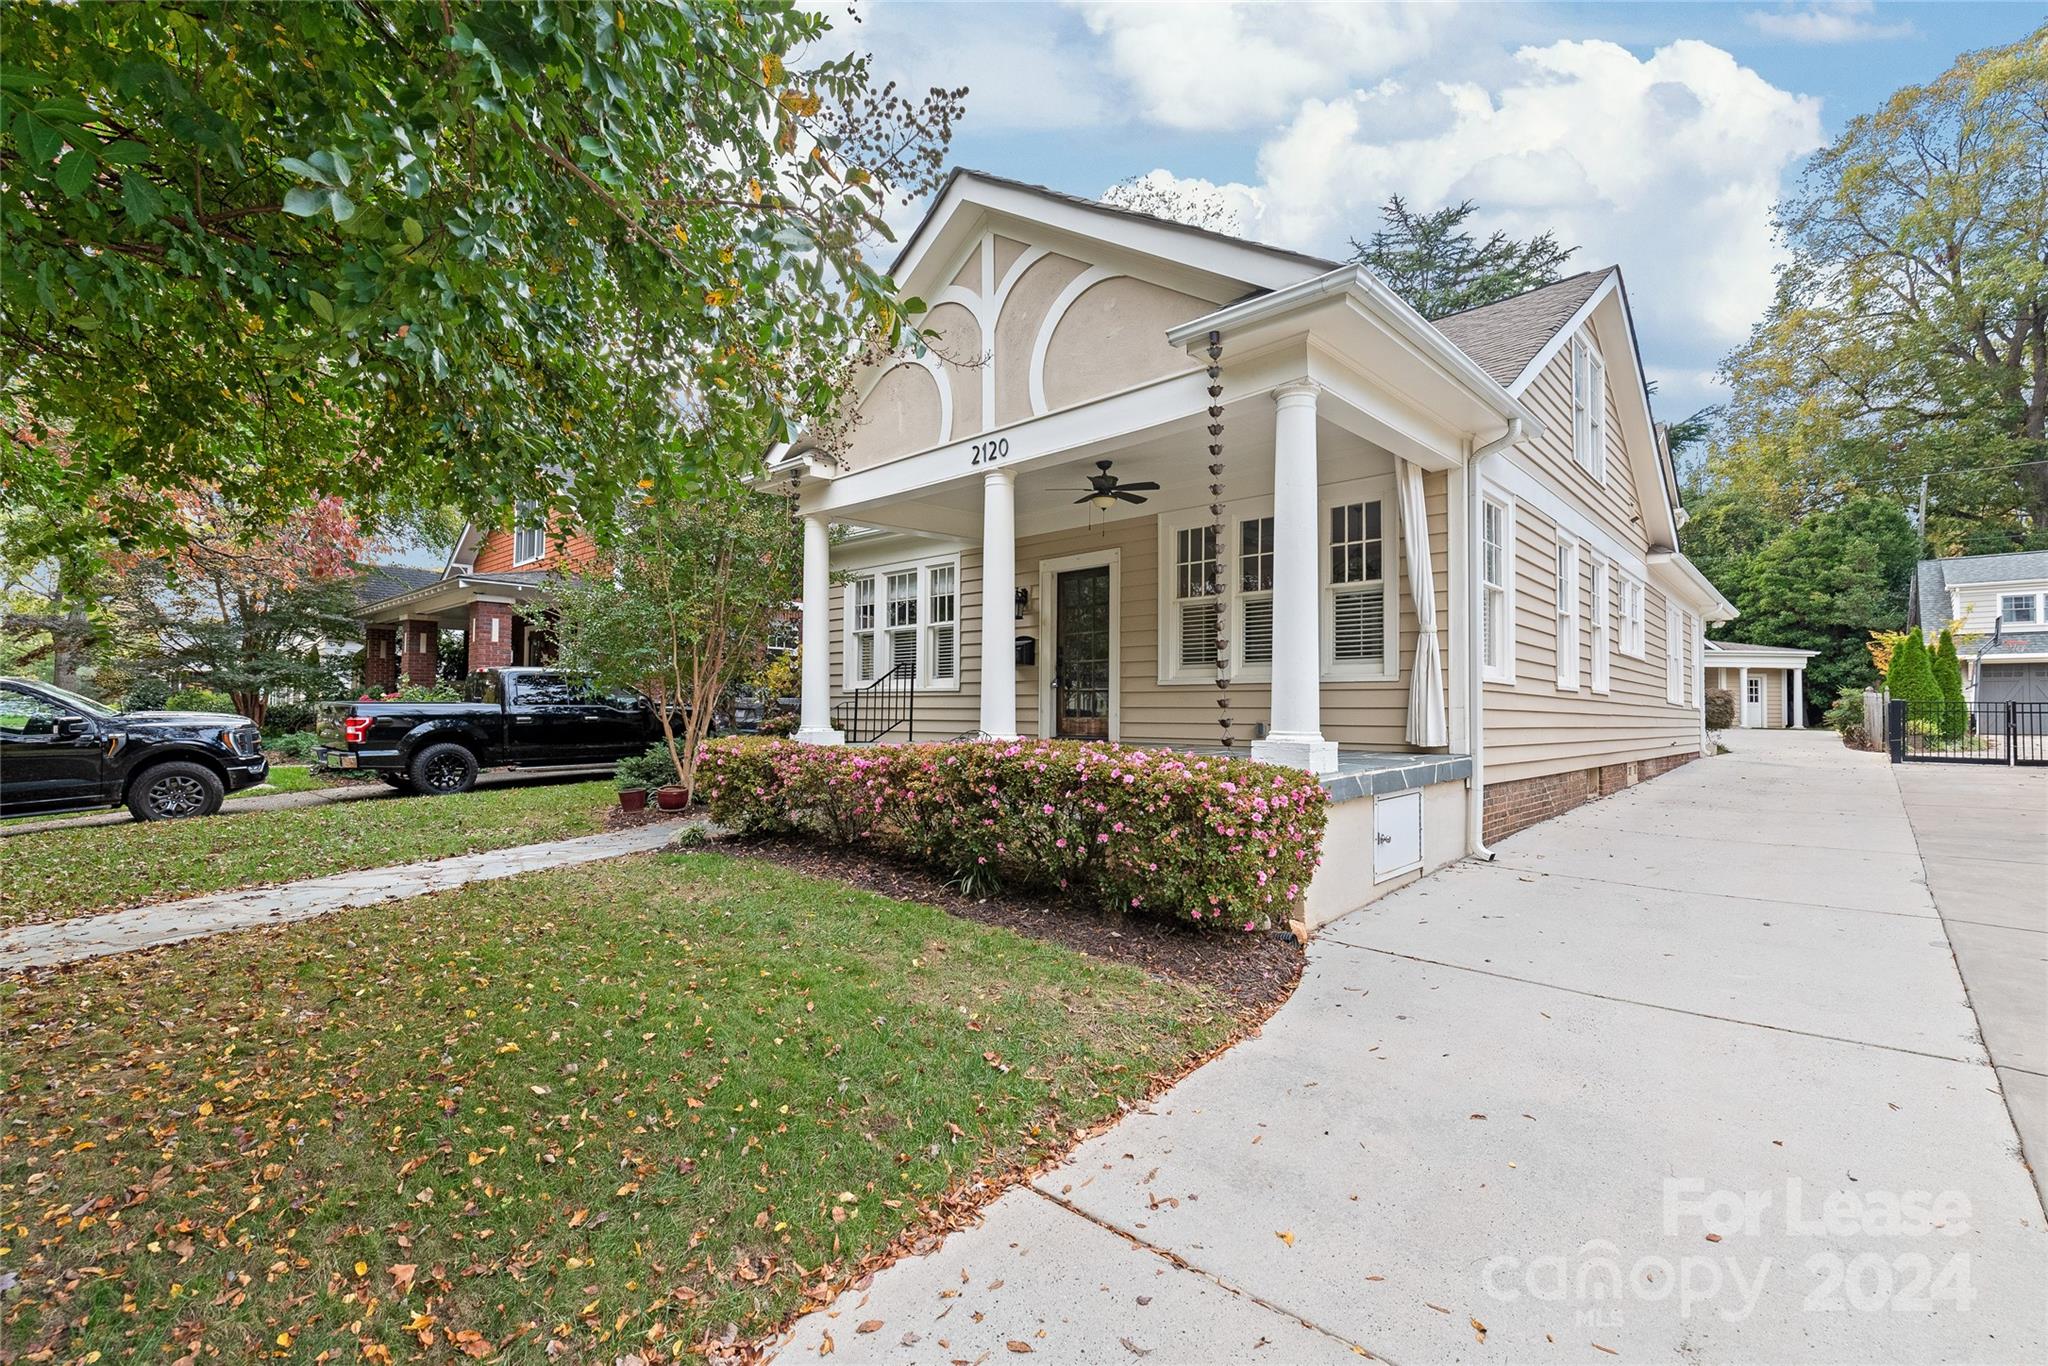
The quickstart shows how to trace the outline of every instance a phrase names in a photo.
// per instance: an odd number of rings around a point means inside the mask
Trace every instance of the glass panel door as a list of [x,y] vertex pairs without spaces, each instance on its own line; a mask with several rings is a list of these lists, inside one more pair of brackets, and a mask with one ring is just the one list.
[[1110,694],[1110,572],[1107,565],[1058,573],[1055,583],[1055,665],[1053,679],[1054,735],[1067,738],[1103,738],[1107,737]]

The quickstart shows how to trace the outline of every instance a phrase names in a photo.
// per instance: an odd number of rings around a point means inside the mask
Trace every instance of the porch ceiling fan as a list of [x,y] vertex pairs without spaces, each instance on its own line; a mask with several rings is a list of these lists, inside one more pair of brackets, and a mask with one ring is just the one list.
[[1111,471],[1112,460],[1096,461],[1099,474],[1089,476],[1090,487],[1074,505],[1091,504],[1099,510],[1111,510],[1119,501],[1140,505],[1148,500],[1138,491],[1156,491],[1162,486],[1154,481],[1121,482]]

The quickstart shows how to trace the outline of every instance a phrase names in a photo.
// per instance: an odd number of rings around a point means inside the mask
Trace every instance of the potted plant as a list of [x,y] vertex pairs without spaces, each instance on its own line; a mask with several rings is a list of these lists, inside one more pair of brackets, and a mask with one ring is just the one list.
[[674,774],[673,765],[664,747],[656,746],[642,754],[628,757],[620,762],[615,772],[615,781],[622,810],[633,812],[645,809],[649,790],[660,787],[672,781]]
[[680,811],[687,807],[690,797],[690,789],[679,784],[670,783],[657,788],[655,792],[656,803],[658,808],[665,811]]

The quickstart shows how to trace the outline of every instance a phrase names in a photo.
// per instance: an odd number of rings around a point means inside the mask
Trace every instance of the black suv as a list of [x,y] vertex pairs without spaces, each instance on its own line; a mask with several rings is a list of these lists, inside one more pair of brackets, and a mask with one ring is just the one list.
[[13,815],[127,805],[138,820],[158,820],[210,815],[218,810],[225,794],[265,781],[269,766],[256,725],[240,715],[172,712],[116,712],[77,694],[40,682],[0,677],[0,814]]

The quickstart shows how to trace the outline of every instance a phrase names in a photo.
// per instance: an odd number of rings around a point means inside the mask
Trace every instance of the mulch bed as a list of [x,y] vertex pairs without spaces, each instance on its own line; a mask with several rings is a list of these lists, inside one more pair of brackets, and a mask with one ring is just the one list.
[[1149,973],[1210,987],[1230,997],[1241,1010],[1263,1016],[1291,994],[1304,966],[1304,949],[1287,933],[1203,932],[1176,922],[1140,917],[1117,917],[1061,904],[1045,896],[1007,895],[984,898],[965,896],[928,868],[849,849],[827,847],[792,838],[728,836],[712,843],[720,852],[772,862],[824,880],[838,881],[900,900],[933,906],[965,919],[1007,928],[1102,958],[1127,963]]

